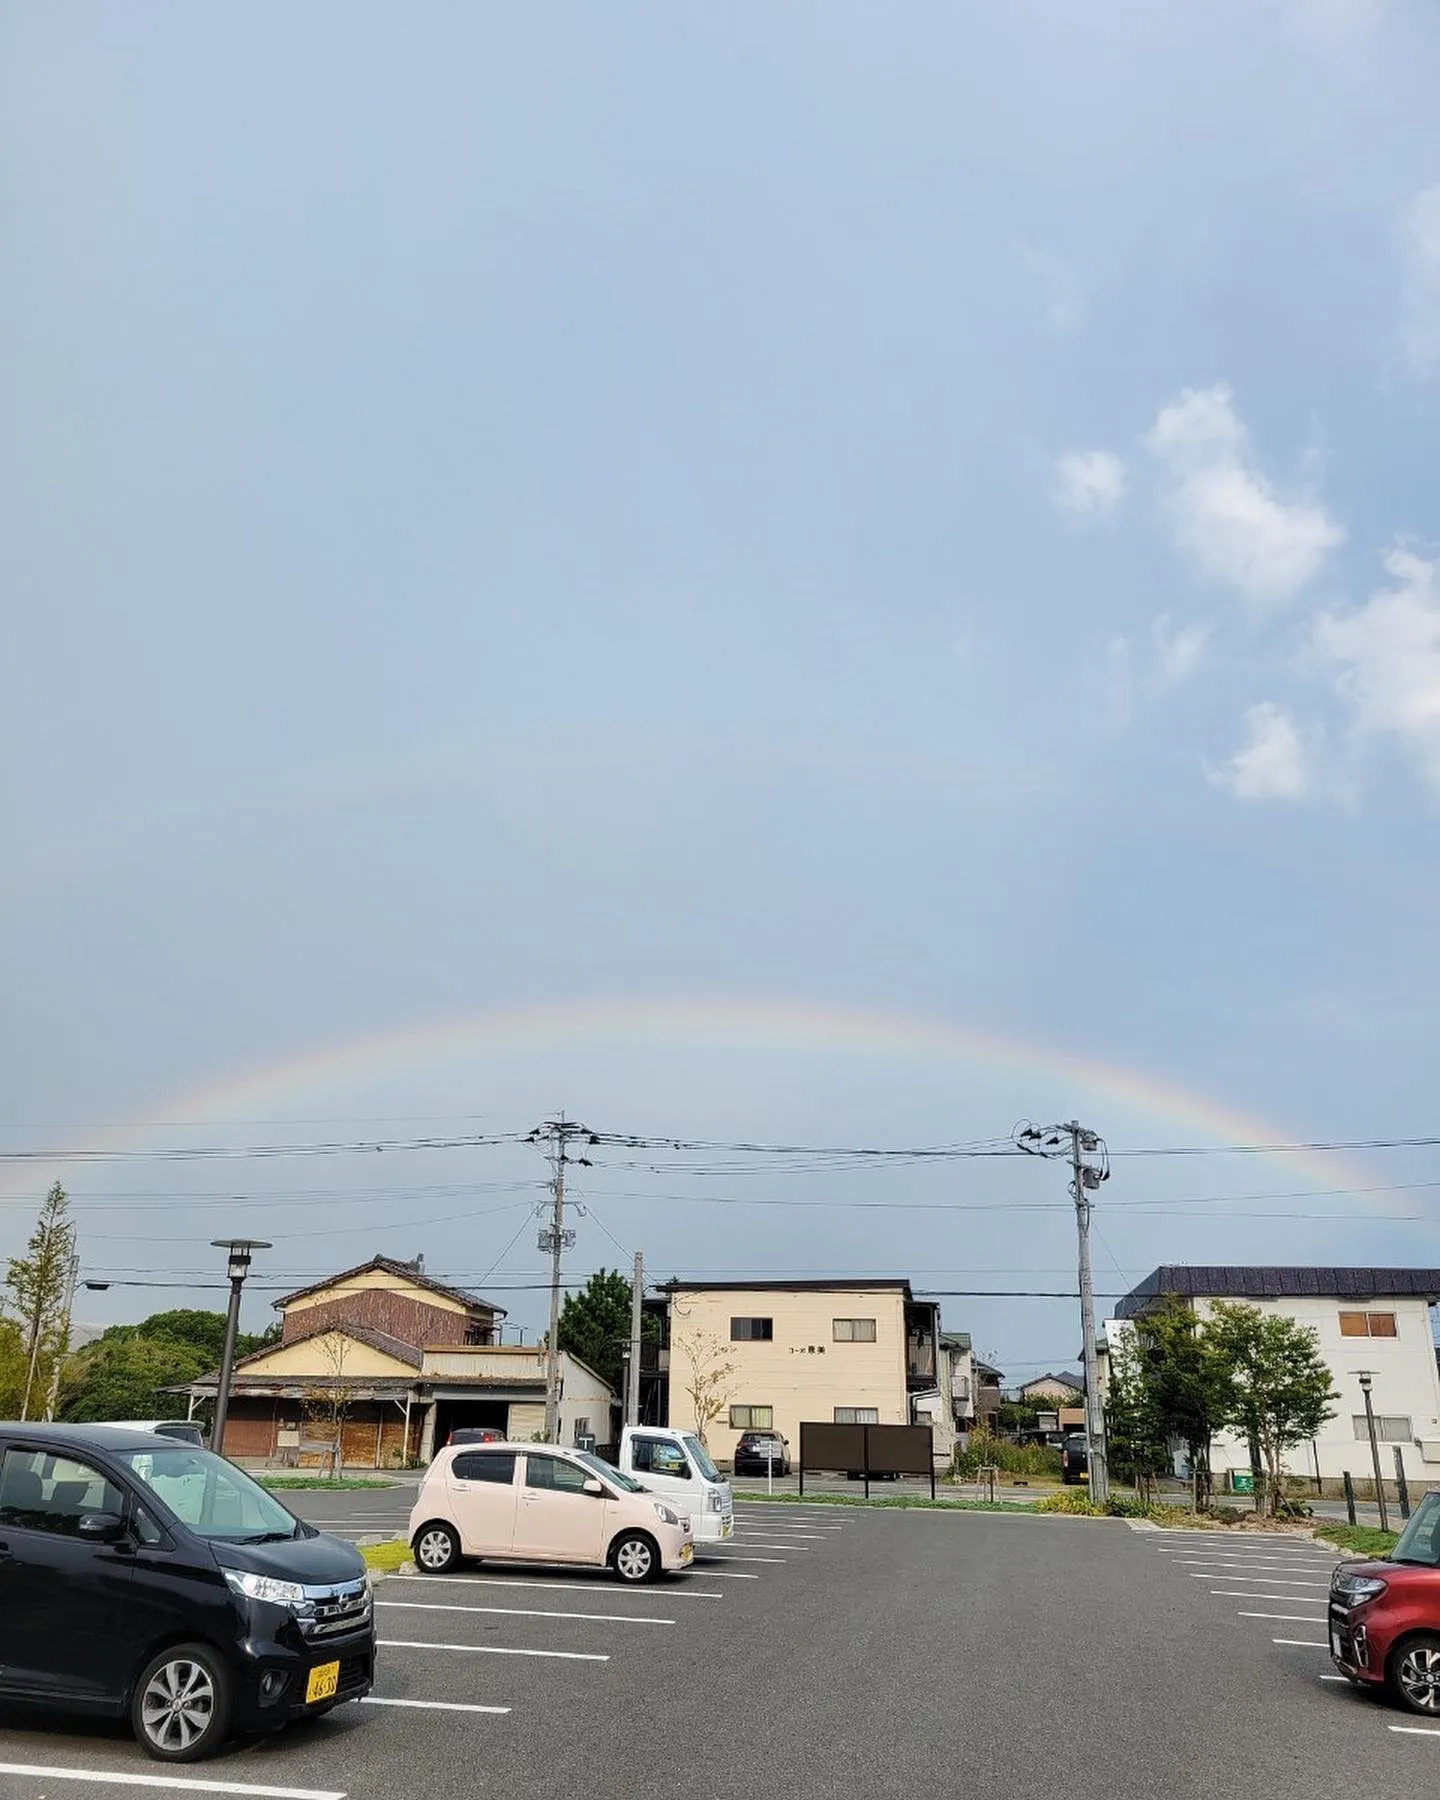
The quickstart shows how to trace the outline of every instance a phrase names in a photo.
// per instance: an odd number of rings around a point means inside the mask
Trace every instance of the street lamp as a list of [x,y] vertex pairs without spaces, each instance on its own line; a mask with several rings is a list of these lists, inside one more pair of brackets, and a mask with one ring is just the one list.
[[223,1454],[224,1437],[228,1411],[242,1288],[250,1267],[253,1252],[273,1247],[269,1242],[261,1240],[235,1239],[231,1240],[212,1240],[212,1247],[226,1249],[228,1258],[227,1269],[231,1289],[218,1383],[211,1446],[217,1454]]
[[1369,1438],[1381,1529],[1389,1531],[1388,1514],[1372,1399],[1373,1371],[1355,1371],[1361,1388]]

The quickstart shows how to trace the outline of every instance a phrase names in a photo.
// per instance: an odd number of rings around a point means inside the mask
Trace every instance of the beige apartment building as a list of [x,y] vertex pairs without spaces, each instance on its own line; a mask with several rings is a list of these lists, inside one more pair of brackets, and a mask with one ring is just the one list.
[[667,1288],[667,1423],[680,1429],[696,1429],[698,1411],[715,1411],[704,1432],[713,1457],[727,1464],[743,1430],[774,1429],[786,1438],[797,1456],[801,1421],[904,1424],[926,1419],[920,1396],[938,1396],[944,1417],[953,1418],[953,1396],[939,1392],[947,1380],[950,1359],[938,1357],[938,1304],[913,1299],[908,1280],[850,1280],[674,1283]]

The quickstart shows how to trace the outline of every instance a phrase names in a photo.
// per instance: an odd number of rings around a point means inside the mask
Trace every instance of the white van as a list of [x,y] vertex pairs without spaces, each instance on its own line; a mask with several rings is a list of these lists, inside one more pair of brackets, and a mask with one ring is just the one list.
[[734,1530],[732,1489],[694,1433],[664,1427],[628,1426],[623,1431],[617,1467],[690,1517],[696,1542],[730,1539]]

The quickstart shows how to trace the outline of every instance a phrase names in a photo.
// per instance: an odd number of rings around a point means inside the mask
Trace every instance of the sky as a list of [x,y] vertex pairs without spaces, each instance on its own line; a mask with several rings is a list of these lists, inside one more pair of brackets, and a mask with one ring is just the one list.
[[[1440,1264],[1440,1157],[1432,1146],[1242,1156],[1223,1147],[1435,1136],[1440,760],[1440,21],[1430,0],[1094,0],[1094,4],[477,5],[125,6],[1,7],[0,584],[4,613],[0,1258],[21,1248],[49,1180],[71,1191],[95,1324],[222,1298],[212,1237],[269,1237],[245,1309],[255,1327],[285,1287],[384,1251],[478,1282],[532,1335],[545,1310],[531,1215],[546,1167],[517,1136],[562,1109],[597,1130],[697,1142],[868,1148],[1004,1144],[1017,1120],[1080,1117],[1109,1141],[1115,1173],[1097,1202],[1096,1287],[1118,1294],[1161,1261]],[[651,1275],[906,1274],[1015,1377],[1076,1360],[1075,1301],[994,1295],[1074,1289],[1074,1232],[1062,1169],[1019,1158],[835,1159],[602,1147],[576,1176],[575,1276],[643,1249]]]

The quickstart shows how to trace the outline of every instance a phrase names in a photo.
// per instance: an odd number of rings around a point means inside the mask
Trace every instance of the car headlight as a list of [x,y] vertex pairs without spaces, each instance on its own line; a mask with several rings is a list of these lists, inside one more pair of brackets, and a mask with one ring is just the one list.
[[224,1572],[226,1581],[233,1591],[253,1600],[281,1605],[301,1606],[307,1600],[303,1585],[245,1571],[226,1570]]
[[679,1516],[667,1506],[658,1501],[654,1503],[656,1513],[665,1524],[672,1526],[677,1526],[681,1523]]
[[723,1510],[723,1504],[722,1495],[719,1489],[712,1488],[707,1490],[706,1506],[708,1511],[719,1512]]
[[1388,1584],[1382,1579],[1338,1574],[1333,1578],[1331,1591],[1333,1596],[1347,1606],[1355,1606],[1373,1599],[1386,1590]]

